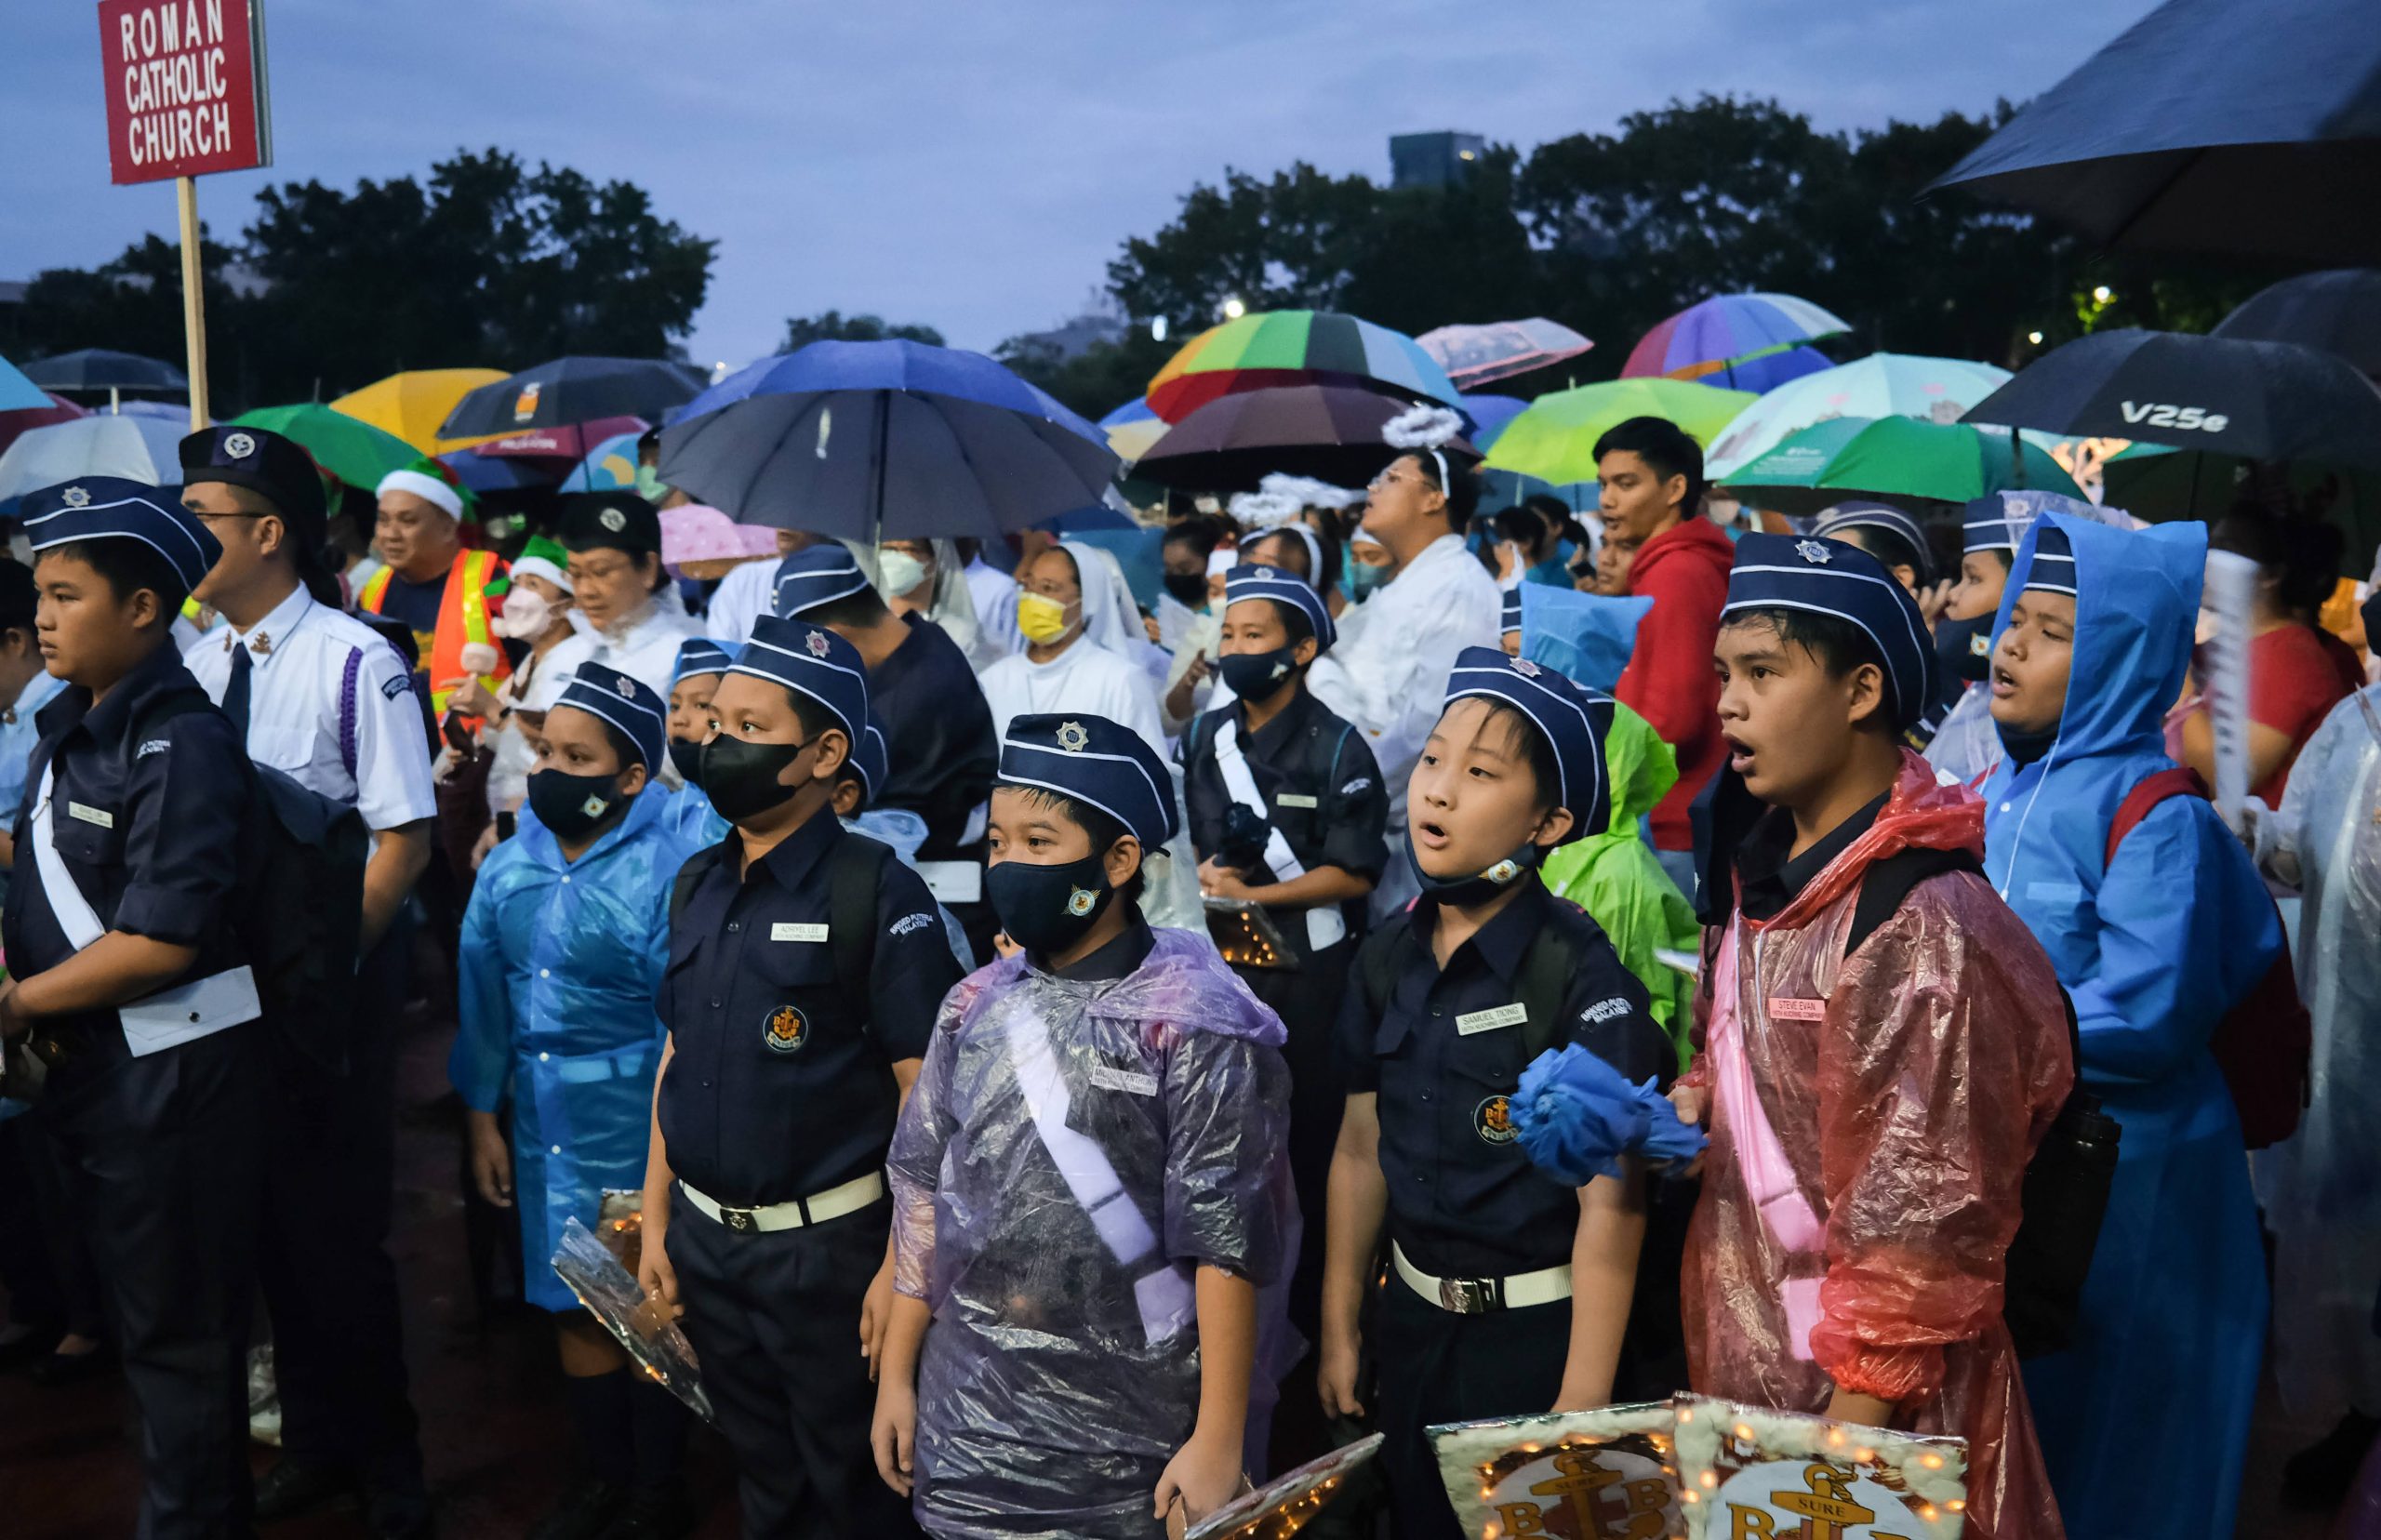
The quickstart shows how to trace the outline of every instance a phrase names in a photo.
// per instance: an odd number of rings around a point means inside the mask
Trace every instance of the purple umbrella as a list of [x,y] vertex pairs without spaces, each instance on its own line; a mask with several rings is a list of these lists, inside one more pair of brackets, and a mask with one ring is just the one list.
[[[1135,476],[1183,490],[1221,492],[1254,490],[1266,474],[1276,472],[1316,478],[1336,485],[1362,485],[1397,455],[1381,437],[1384,424],[1413,408],[1412,402],[1350,385],[1276,386],[1218,397],[1190,413],[1152,445],[1135,465]],[[1476,462],[1480,452],[1460,437],[1444,447],[1450,458]]]
[[[1670,316],[1649,330],[1633,350],[1620,372],[1622,378],[1662,376],[1757,392],[1833,365],[1822,356],[1798,344],[1851,330],[1849,324],[1812,302],[1785,293],[1748,293],[1714,297]],[[1748,365],[1766,356],[1799,352],[1810,355],[1789,372],[1767,371],[1767,383],[1756,383]]]

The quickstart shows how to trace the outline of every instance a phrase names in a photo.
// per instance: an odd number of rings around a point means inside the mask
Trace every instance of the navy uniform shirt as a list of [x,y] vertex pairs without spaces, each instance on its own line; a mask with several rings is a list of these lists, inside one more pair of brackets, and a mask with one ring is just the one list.
[[908,639],[869,673],[869,702],[885,727],[889,770],[886,784],[872,805],[913,811],[926,821],[928,834],[918,854],[922,860],[981,857],[964,839],[972,822],[981,838],[978,811],[987,801],[999,757],[998,737],[983,694],[965,655],[938,626],[910,614]]
[[[246,961],[226,921],[257,850],[249,763],[238,734],[190,675],[174,647],[166,644],[132,670],[94,707],[89,690],[69,684],[37,714],[43,739],[33,753],[14,828],[18,859],[5,906],[5,949],[9,971],[22,978],[59,965],[74,954],[37,875],[32,818],[48,817],[57,852],[102,926],[199,949],[193,967],[165,989],[238,966]],[[100,1011],[45,1022],[43,1030],[74,1034],[73,1064],[117,1064],[127,1055],[115,1012]],[[49,804],[36,807],[45,765],[54,777]]]
[[831,941],[827,853],[848,835],[831,814],[821,810],[741,875],[741,836],[731,830],[672,929],[669,966],[658,993],[658,1011],[672,1036],[675,1053],[658,1091],[658,1112],[672,1171],[691,1187],[725,1205],[755,1207],[810,1197],[883,1168],[899,1101],[892,1064],[923,1056],[941,999],[961,976],[933,899],[920,878],[898,858],[885,861],[867,992],[838,987]]
[[1377,1092],[1380,1160],[1388,1190],[1390,1234],[1417,1267],[1437,1277],[1505,1277],[1569,1263],[1579,1218],[1576,1191],[1536,1170],[1512,1135],[1510,1102],[1529,1058],[1521,1025],[1483,1026],[1480,1015],[1517,1003],[1523,957],[1540,926],[1563,926],[1578,960],[1563,999],[1562,1042],[1580,1042],[1635,1083],[1675,1069],[1675,1051],[1648,1011],[1648,996],[1585,911],[1550,895],[1534,875],[1516,897],[1438,968],[1427,940],[1436,909],[1426,895],[1394,936],[1401,958],[1385,1012],[1372,1021],[1362,987],[1350,986],[1338,1024],[1350,1092]]
[[[1377,883],[1388,860],[1385,830],[1390,800],[1366,738],[1302,688],[1284,708],[1253,735],[1246,730],[1244,702],[1203,714],[1177,750],[1184,769],[1184,803],[1191,844],[1202,862],[1219,854],[1234,801],[1215,761],[1215,735],[1227,717],[1238,724],[1240,748],[1257,786],[1292,853],[1308,871],[1330,865]],[[1302,909],[1270,910],[1278,927],[1303,957],[1310,951]],[[1351,936],[1363,933],[1368,900],[1361,898],[1340,906]],[[1261,864],[1249,876],[1255,885],[1282,880]]]

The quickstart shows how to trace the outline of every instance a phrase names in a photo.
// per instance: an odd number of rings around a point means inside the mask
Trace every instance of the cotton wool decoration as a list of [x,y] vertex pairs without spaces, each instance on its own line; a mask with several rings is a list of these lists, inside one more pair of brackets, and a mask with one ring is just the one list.
[[1681,1397],[1675,1404],[1675,1445],[1685,1540],[1733,1540],[1738,1536],[1796,1536],[1798,1540],[1961,1540],[1964,1520],[1967,1441],[1956,1437],[1913,1435],[1705,1398]]

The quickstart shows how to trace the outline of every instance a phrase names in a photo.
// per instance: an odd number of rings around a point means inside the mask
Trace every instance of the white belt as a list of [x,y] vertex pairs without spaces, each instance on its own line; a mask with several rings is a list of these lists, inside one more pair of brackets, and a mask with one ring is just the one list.
[[755,1208],[739,1208],[722,1204],[680,1179],[678,1188],[698,1212],[735,1230],[745,1233],[779,1231],[815,1225],[863,1210],[882,1198],[887,1190],[881,1172],[872,1172],[830,1189],[805,1198]]
[[1440,1279],[1426,1273],[1415,1266],[1398,1245],[1392,1242],[1392,1261],[1399,1277],[1419,1296],[1451,1313],[1474,1315],[1500,1309],[1526,1308],[1567,1299],[1573,1294],[1573,1268],[1567,1264],[1500,1279]]

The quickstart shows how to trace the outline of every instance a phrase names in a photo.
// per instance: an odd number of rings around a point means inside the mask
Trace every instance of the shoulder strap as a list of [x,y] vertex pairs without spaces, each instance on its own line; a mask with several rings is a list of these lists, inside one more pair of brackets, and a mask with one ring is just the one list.
[[1401,952],[1410,936],[1410,910],[1401,910],[1375,928],[1360,946],[1356,966],[1369,1016],[1377,1022],[1386,1010],[1394,987]]
[[721,845],[712,845],[692,855],[681,868],[672,883],[668,913],[669,922],[673,932],[678,928],[682,916],[695,888],[717,865],[721,857]]
[[1973,853],[1963,848],[1952,849],[1909,847],[1871,864],[1863,874],[1843,955],[1848,959],[1878,929],[1889,920],[1916,886],[1933,877],[1952,871],[1982,872],[1983,867]]
[[1579,958],[1569,931],[1557,923],[1541,924],[1523,952],[1517,974],[1518,993],[1527,1014],[1522,1028],[1525,1061],[1530,1061],[1563,1042],[1565,998]]
[[2205,785],[2190,768],[2177,766],[2151,774],[2133,788],[2121,803],[2111,822],[2104,854],[2104,868],[2112,862],[2121,843],[2158,804],[2175,796],[2190,795],[2205,798],[2208,794]]
[[838,984],[867,1002],[877,929],[877,908],[886,862],[894,857],[889,847],[864,836],[847,834],[833,844],[829,862],[830,943]]

